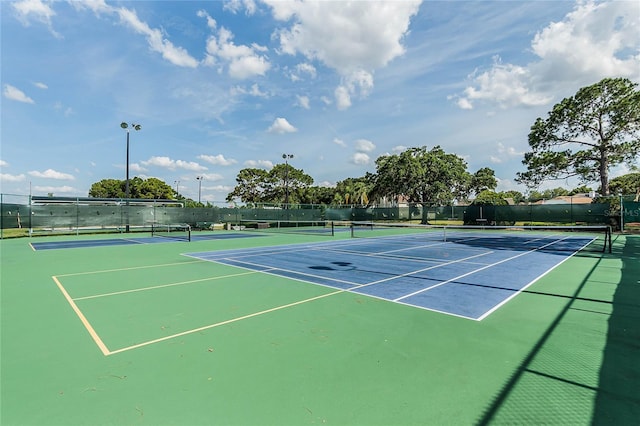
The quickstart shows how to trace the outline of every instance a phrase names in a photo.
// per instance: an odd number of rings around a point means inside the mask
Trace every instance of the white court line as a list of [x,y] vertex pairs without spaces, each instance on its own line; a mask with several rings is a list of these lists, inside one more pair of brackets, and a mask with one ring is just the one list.
[[183,265],[191,263],[205,262],[207,260],[201,259],[200,260],[194,261],[183,262],[167,263],[141,266],[121,268],[103,270],[80,272],[76,273],[62,274],[56,275],[59,277],[65,277],[86,275],[106,273],[125,271],[143,269],[156,268],[161,267]]
[[464,262],[468,260],[494,253],[493,251],[489,251],[460,259],[453,260],[397,275],[371,282],[363,284],[356,283],[349,281],[318,275],[275,267],[267,265],[231,259],[228,260],[252,266],[231,265],[242,268],[254,270],[251,266],[268,269],[265,271],[258,271],[265,273],[278,276],[328,287],[335,288],[329,285],[316,282],[317,281],[308,281],[282,274],[268,271],[280,271],[300,276],[319,279],[352,285],[355,286],[344,291],[353,291],[365,287],[413,275],[422,272],[446,266],[457,263]]
[[573,252],[570,256],[566,256],[564,259],[553,266],[520,289],[516,291],[510,296],[499,303],[479,317],[477,319],[479,322],[494,312],[502,306],[532,285],[546,275],[563,263],[572,257],[576,255],[579,251],[583,249],[597,239],[593,238],[587,243],[583,245],[580,249]]
[[463,274],[440,283],[431,287],[408,294],[393,300],[395,301],[399,301],[430,290],[459,279],[476,273],[494,266],[537,251],[570,237],[565,237],[542,246],[519,254],[482,267],[470,272]]
[[106,297],[124,294],[153,290],[163,288],[173,287],[202,282],[242,276],[260,272],[261,271],[254,271],[250,272],[246,272],[206,278],[159,285],[119,291],[115,292],[98,294],[89,296],[78,297],[72,299],[75,301]]
[[246,315],[193,329],[156,339],[144,342],[134,345],[111,351],[104,355],[110,355],[134,349],[161,342],[167,340],[191,334],[232,323],[251,318],[273,312],[324,298],[345,292],[347,290],[338,290],[333,292],[298,301]]

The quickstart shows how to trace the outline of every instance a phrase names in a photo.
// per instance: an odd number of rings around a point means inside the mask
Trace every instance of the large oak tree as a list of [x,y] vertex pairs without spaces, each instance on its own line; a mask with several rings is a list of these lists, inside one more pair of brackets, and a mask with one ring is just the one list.
[[[421,203],[423,207],[444,205],[448,205],[456,199],[465,198],[471,190],[471,184],[473,177],[467,170],[467,164],[462,158],[454,154],[446,153],[441,147],[437,146],[429,150],[428,147],[410,148],[399,154],[382,156],[376,160],[377,170],[375,189],[377,195],[413,203]],[[483,170],[478,176],[492,175],[489,170]],[[423,208],[423,223],[427,221],[426,213],[427,209]]]

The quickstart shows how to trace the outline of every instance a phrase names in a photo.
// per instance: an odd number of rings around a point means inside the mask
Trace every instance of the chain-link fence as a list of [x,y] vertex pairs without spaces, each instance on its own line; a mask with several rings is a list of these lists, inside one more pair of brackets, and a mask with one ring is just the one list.
[[473,224],[502,225],[521,224],[525,225],[546,224],[571,225],[610,225],[616,230],[640,230],[640,202],[636,196],[600,198],[590,203],[567,202],[563,203],[552,202],[522,205],[498,205],[430,206],[426,204],[408,204],[392,207],[371,207],[304,205],[256,204],[241,206],[218,203],[206,207],[186,208],[174,202],[151,200],[93,199],[87,198],[46,199],[20,195],[0,194],[0,237],[6,237],[64,233],[68,234],[83,233],[140,231],[149,229],[151,224],[188,224],[197,229],[208,229],[216,225],[236,225],[248,220],[283,221],[370,221],[383,222],[407,221],[438,224]]

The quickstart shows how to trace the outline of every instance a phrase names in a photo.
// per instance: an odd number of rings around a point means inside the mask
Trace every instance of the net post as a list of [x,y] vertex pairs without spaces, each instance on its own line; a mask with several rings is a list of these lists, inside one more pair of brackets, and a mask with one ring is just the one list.
[[330,222],[331,230],[331,236],[332,236],[336,235],[334,233],[334,222],[332,221]]

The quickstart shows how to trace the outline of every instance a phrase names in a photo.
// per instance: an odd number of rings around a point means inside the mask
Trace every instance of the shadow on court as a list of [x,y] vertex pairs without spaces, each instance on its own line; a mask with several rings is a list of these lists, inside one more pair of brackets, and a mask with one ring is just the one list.
[[[556,295],[568,299],[567,303],[529,352],[478,421],[479,425],[516,423],[525,419],[531,424],[566,424],[581,419],[580,424],[635,424],[640,416],[640,296],[640,236],[625,236],[615,247],[613,255],[605,255],[594,264],[571,295]],[[621,275],[601,273],[603,269],[619,267],[622,263]],[[551,296],[551,292],[537,292],[538,295]]]
[[613,310],[609,318],[607,338],[599,380],[599,391],[596,398],[593,424],[631,424],[640,420],[640,237],[631,238],[627,237],[622,253],[622,274],[613,299]]

